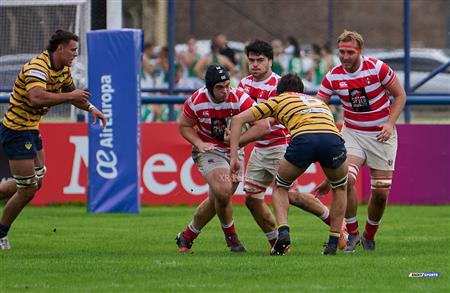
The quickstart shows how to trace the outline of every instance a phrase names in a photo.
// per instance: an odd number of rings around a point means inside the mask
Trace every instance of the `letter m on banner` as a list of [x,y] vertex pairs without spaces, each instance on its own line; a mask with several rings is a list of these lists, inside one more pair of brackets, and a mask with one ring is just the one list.
[[139,80],[141,61],[143,35],[141,30],[122,29],[124,30],[100,30],[87,33],[89,82],[89,89],[91,93],[91,103],[103,112],[107,120],[105,128],[89,123],[88,212],[119,212],[138,213],[140,208],[140,95]]

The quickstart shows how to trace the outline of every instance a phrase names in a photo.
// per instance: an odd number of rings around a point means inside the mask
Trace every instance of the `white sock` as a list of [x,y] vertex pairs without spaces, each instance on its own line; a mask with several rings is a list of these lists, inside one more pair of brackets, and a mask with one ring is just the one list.
[[347,224],[349,224],[357,222],[357,217],[355,216],[356,217],[349,218],[345,218],[346,225]]
[[233,219],[231,222],[232,223],[226,224],[221,223],[222,228],[226,229],[231,227],[234,223]]
[[329,214],[329,209],[325,207],[325,211],[323,213],[320,217],[323,221],[324,220],[328,218]]
[[200,233],[200,229],[199,231],[198,229],[194,227],[193,223],[191,222],[188,226],[189,229],[196,234],[199,234]]
[[380,224],[381,220],[379,221],[373,221],[368,218],[367,219],[367,223],[373,226],[378,226]]

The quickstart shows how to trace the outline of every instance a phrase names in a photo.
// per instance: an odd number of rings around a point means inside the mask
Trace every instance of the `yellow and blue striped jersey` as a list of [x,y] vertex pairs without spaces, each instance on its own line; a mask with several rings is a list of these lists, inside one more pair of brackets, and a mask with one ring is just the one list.
[[5,126],[14,130],[37,130],[42,116],[48,112],[49,108],[45,107],[38,108],[33,107],[28,96],[28,91],[37,86],[42,87],[47,91],[55,93],[60,93],[63,87],[71,86],[73,83],[69,67],[66,66],[56,70],[53,65],[51,52],[45,51],[24,65],[15,81],[13,91],[10,96],[9,101],[9,107],[2,121]]
[[254,116],[257,120],[269,117],[272,117],[276,119],[287,128],[292,138],[302,134],[315,133],[333,133],[339,135],[339,131],[335,124],[333,116],[328,106],[322,100],[300,93],[289,92],[280,95],[264,102],[259,103],[251,108]]

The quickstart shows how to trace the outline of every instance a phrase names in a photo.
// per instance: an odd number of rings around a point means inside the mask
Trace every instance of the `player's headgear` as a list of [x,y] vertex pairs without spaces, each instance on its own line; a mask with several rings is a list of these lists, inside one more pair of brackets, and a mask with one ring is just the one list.
[[206,88],[207,88],[210,95],[214,97],[213,90],[215,84],[228,80],[230,80],[230,76],[228,72],[223,66],[215,64],[208,66],[205,76],[205,82]]

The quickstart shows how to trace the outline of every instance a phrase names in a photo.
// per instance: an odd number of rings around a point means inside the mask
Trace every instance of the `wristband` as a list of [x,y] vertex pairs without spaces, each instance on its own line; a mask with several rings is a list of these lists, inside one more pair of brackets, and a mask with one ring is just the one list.
[[95,109],[95,106],[91,104],[89,104],[88,107],[88,111],[91,112],[93,112],[91,111]]

